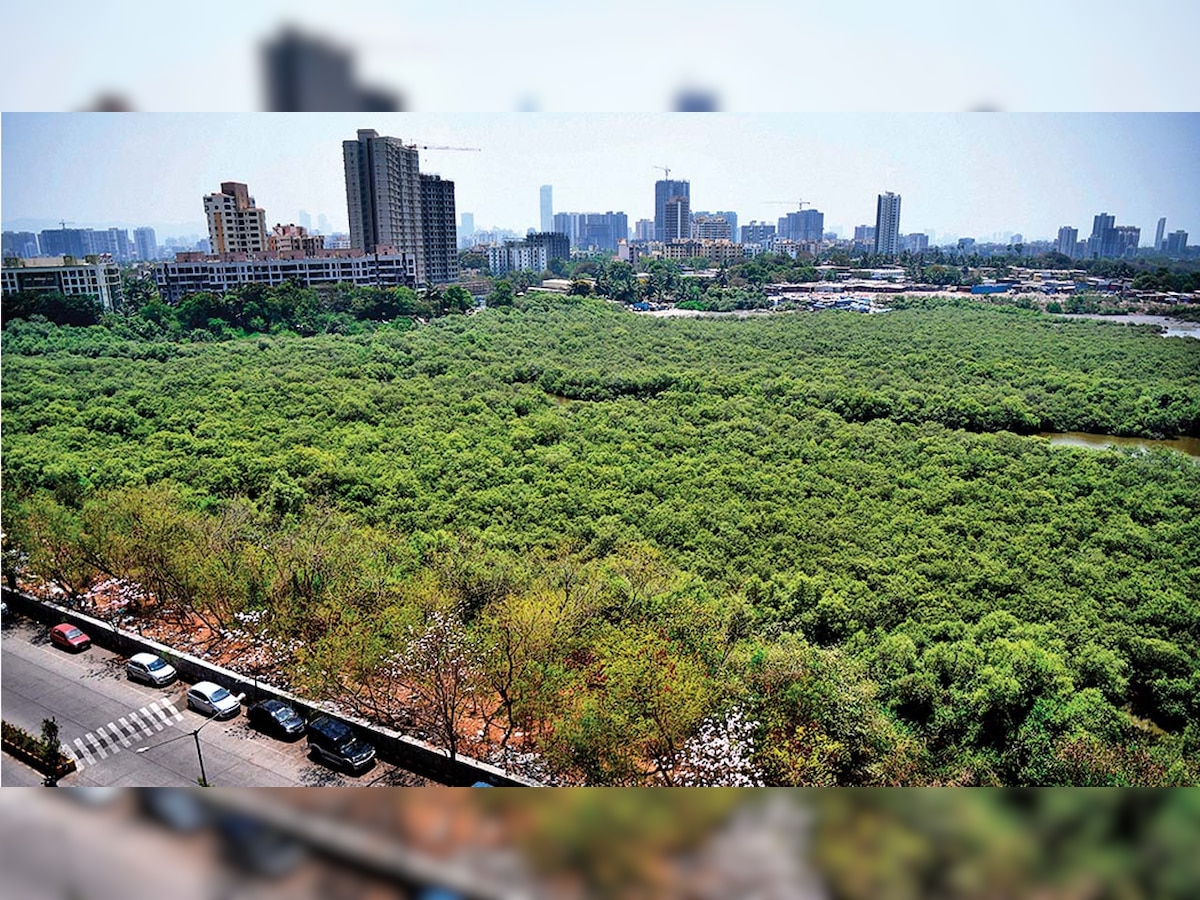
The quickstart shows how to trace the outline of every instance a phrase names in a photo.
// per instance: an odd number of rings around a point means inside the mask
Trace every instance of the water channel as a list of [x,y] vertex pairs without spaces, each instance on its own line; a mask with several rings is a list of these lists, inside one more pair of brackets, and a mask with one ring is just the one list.
[[1131,447],[1143,450],[1149,450],[1153,448],[1170,448],[1200,460],[1200,437],[1184,437],[1172,439],[1153,439],[1121,437],[1080,432],[1044,432],[1037,435],[1049,440],[1050,444],[1080,447],[1091,449],[1105,449],[1109,447]]

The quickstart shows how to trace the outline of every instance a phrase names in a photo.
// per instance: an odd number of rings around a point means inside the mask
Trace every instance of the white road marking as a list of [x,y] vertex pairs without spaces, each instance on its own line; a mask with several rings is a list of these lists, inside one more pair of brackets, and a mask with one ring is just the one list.
[[107,758],[107,754],[102,744],[96,740],[94,734],[89,732],[85,736],[86,740],[92,745],[102,760]]
[[123,717],[119,717],[118,721],[122,724],[119,729],[115,723],[110,722],[108,727],[118,739],[123,746],[127,748],[131,746],[131,742],[125,733],[129,728],[128,722]]
[[137,727],[140,728],[144,735],[148,737],[153,736],[154,732],[143,722],[136,712],[130,712],[129,715],[130,720],[136,723]]
[[153,726],[156,731],[162,731],[164,726],[159,719],[151,714],[147,707],[143,707],[139,709],[139,713]]
[[173,715],[177,722],[183,721],[184,715],[177,709],[169,698],[165,698],[162,702],[165,708],[167,708]]
[[156,718],[161,720],[164,726],[169,726],[172,724],[169,715],[162,709],[158,706],[157,702],[151,702],[149,705],[149,710],[153,713]]
[[[109,750],[114,755],[119,752],[120,748],[114,741],[112,736],[105,732],[105,726],[97,727],[97,733],[100,737],[103,743]],[[111,723],[108,727],[112,728]]]
[[95,759],[79,737],[73,740],[77,746],[89,765],[95,764]]

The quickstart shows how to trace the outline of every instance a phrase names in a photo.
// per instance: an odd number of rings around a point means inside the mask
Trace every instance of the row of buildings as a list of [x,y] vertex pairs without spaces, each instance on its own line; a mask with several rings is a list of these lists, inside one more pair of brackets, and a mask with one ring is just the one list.
[[4,231],[2,237],[3,256],[7,259],[33,259],[43,257],[68,256],[80,259],[90,256],[108,254],[117,262],[152,261],[160,257],[154,229],[149,227],[135,228],[131,239],[129,230],[121,228],[96,229],[88,228],[67,228],[65,223],[58,229],[47,229],[40,232],[18,231]]
[[[1059,229],[1054,249],[1059,253],[1074,259],[1122,258],[1137,255],[1140,242],[1140,228],[1136,226],[1115,225],[1115,216],[1102,212],[1094,217],[1092,233],[1086,240],[1079,240],[1078,228],[1065,225]],[[1186,252],[1188,233],[1182,229],[1165,236],[1166,218],[1162,217],[1158,222],[1153,250],[1171,256],[1182,256]]]

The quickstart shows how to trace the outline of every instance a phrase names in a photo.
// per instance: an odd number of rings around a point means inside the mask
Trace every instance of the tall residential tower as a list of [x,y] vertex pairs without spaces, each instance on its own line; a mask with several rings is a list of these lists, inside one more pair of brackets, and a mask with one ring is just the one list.
[[901,196],[890,191],[877,196],[877,216],[874,237],[874,253],[882,255],[896,255],[899,251],[899,231]]
[[222,182],[220,192],[203,196],[203,201],[207,221],[211,252],[218,254],[229,253],[261,253],[267,249],[267,231],[265,225],[265,211],[256,206],[246,184],[235,182]]

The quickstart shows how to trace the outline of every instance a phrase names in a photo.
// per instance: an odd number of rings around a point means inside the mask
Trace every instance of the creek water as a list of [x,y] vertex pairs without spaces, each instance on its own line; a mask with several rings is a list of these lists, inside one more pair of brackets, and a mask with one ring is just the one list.
[[1105,449],[1112,446],[1121,447],[1132,447],[1144,450],[1155,448],[1170,448],[1195,458],[1200,458],[1200,438],[1192,437],[1184,437],[1173,439],[1151,439],[1124,437],[1078,432],[1045,432],[1038,435],[1049,440],[1050,444],[1082,447],[1092,449]]

